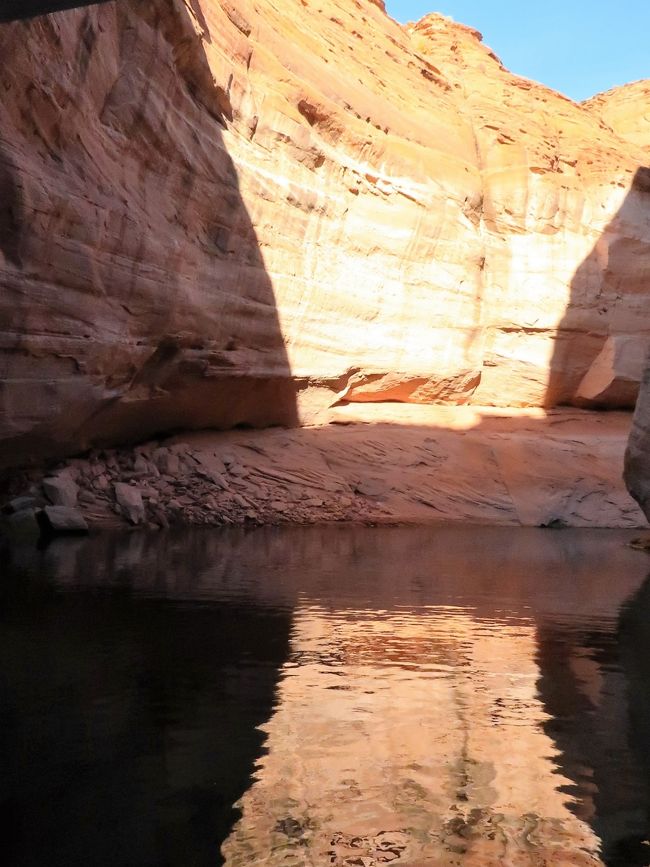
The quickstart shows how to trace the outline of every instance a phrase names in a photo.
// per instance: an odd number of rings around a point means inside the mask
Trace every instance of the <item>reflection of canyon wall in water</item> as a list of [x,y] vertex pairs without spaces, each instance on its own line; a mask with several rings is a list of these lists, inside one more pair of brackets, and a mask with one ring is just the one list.
[[[221,598],[219,605],[168,604],[176,589],[189,584],[195,592],[199,589],[187,567],[194,547],[170,544],[159,556],[160,537],[148,540],[141,538],[104,539],[86,550],[74,544],[53,546],[46,551],[1,551],[3,580],[0,589],[0,653],[2,657],[0,748],[3,863],[14,865],[60,867],[83,864],[101,867],[160,865],[219,865],[219,849],[238,815],[233,805],[248,787],[266,736],[258,728],[272,712],[278,673],[287,657],[291,610]],[[91,582],[97,593],[53,593],[51,583],[61,588],[74,579]],[[148,600],[136,594],[142,579],[150,592]]]
[[[227,865],[282,863],[287,854],[310,863],[381,863],[385,854],[416,863],[457,864],[496,865],[511,857],[517,863],[600,864],[597,832],[603,830],[582,800],[592,793],[572,765],[565,771],[549,714],[560,719],[572,706],[548,706],[537,685],[548,672],[548,660],[539,656],[538,625],[559,604],[566,616],[598,620],[639,584],[644,566],[614,540],[587,533],[581,536],[522,531],[516,536],[473,529],[471,546],[462,530],[427,533],[387,531],[385,539],[391,553],[363,532],[338,534],[341,544],[335,552],[318,554],[319,574],[328,576],[326,587],[301,580],[302,598],[295,611],[290,654],[280,682],[277,708],[266,728],[269,753],[260,763],[255,782],[240,803],[243,815],[223,849]],[[317,532],[299,536],[286,571],[288,585],[300,570],[301,540],[318,540]],[[531,617],[507,617],[510,606],[528,605]],[[604,562],[626,579],[614,588]]]
[[[60,541],[45,550],[25,549],[14,553],[16,568],[51,577],[61,589],[128,590],[137,596],[206,603],[219,602],[223,610],[278,609],[276,648],[259,712],[269,753],[256,764],[254,777],[239,803],[243,814],[223,846],[229,864],[278,863],[288,853],[317,864],[359,859],[429,858],[443,865],[463,855],[467,864],[500,866],[507,854],[518,864],[555,863],[598,865],[599,836],[607,858],[626,839],[621,826],[645,827],[629,809],[643,804],[638,771],[626,747],[626,708],[630,708],[631,742],[643,768],[644,706],[642,701],[644,596],[635,597],[620,622],[618,640],[613,613],[643,581],[647,563],[616,534],[483,528],[387,529],[324,527],[254,532],[141,534]],[[626,704],[610,650],[617,639],[631,691]],[[171,663],[196,645],[177,641],[162,658]],[[245,788],[255,749],[248,756],[237,794]],[[215,638],[201,632],[199,638],[220,655]],[[294,609],[290,636],[285,613]],[[272,708],[268,688],[278,682]],[[204,745],[195,743],[198,764]]]
[[518,864],[541,864],[544,858],[569,865],[597,865],[598,841],[587,824],[573,816],[559,787],[569,783],[558,772],[556,746],[541,728],[547,714],[536,693],[537,677],[535,628],[531,622],[482,621],[453,608],[434,611],[354,611],[334,614],[318,606],[302,605],[295,613],[290,656],[279,687],[278,707],[266,727],[269,754],[262,759],[253,785],[239,803],[244,815],[223,847],[226,865],[283,864],[291,857],[304,864],[384,864],[384,854],[406,863],[497,865],[516,858]]
[[570,808],[577,816],[588,822],[602,841],[602,857],[608,867],[645,867],[648,862],[648,839],[650,832],[650,707],[647,696],[649,645],[650,578],[624,603],[619,617],[593,618],[578,632],[558,617],[541,617],[538,629],[538,662],[541,672],[539,692],[550,717],[544,728],[560,749],[558,760],[562,772],[574,782],[565,792],[577,795]]

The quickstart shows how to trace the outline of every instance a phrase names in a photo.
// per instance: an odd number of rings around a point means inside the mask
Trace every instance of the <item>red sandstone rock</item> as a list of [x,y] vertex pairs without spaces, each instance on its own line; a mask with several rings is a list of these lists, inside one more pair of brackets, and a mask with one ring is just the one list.
[[404,28],[383,14],[381,1],[234,0],[127,0],[0,27],[4,87],[0,97],[0,282],[2,385],[0,392],[0,466],[181,428],[284,424],[312,419],[337,400],[540,406],[561,403],[613,407],[632,406],[650,326],[646,291],[649,243],[647,156],[643,123],[632,120],[629,93],[640,107],[649,94],[642,83],[579,105],[546,88],[507,72],[476,31],[435,14]]
[[[94,479],[81,474],[78,507],[91,528],[145,524],[166,527],[170,524],[317,523],[337,521],[376,523],[462,523],[519,526],[557,526],[639,528],[644,517],[624,489],[620,471],[631,418],[629,413],[592,413],[574,409],[509,411],[507,417],[497,408],[353,404],[333,410],[330,426],[291,430],[206,432],[181,435],[152,453],[186,455],[174,478],[160,475],[152,463],[132,481],[131,463],[132,451],[126,448],[106,453],[98,463],[107,469]],[[6,512],[31,507],[48,481],[32,473],[30,497],[18,497],[7,504]],[[97,480],[110,477],[111,485],[98,489]]]

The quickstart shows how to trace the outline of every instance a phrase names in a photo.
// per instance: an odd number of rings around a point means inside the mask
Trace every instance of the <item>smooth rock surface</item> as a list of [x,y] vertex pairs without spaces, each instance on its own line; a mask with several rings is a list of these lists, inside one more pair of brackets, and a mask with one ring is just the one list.
[[42,530],[46,533],[88,533],[88,526],[81,512],[77,509],[65,506],[58,505],[54,506],[47,506],[41,511],[37,513],[38,522]]
[[650,160],[650,113],[647,108],[650,97],[650,79],[639,80],[621,87],[616,87],[606,92],[597,95],[588,100],[584,104],[589,110],[598,114],[606,124],[620,136],[636,145],[644,151]]
[[2,509],[2,513],[9,515],[28,510],[34,510],[43,504],[38,497],[27,495],[12,498]]
[[37,539],[41,531],[35,508],[27,507],[12,512],[0,523],[0,527],[8,536],[13,541],[31,541]]
[[[352,523],[481,524],[513,526],[638,528],[644,525],[643,514],[625,490],[622,479],[623,454],[631,423],[630,413],[595,413],[576,409],[503,411],[497,408],[456,407],[379,404],[349,405],[332,410],[328,426],[290,430],[199,432],[176,436],[174,440],[144,445],[155,455],[173,454],[179,457],[179,472],[172,476],[151,471],[130,484],[137,455],[129,448],[111,450],[91,460],[99,476],[86,472],[79,475],[79,507],[90,527],[201,525]],[[95,478],[111,479],[108,488],[97,488]]]
[[116,503],[121,508],[123,513],[130,523],[135,524],[139,524],[143,522],[145,514],[141,491],[139,489],[124,483],[116,483],[114,487]]
[[521,406],[633,406],[639,369],[619,359],[644,356],[650,327],[647,293],[650,188],[645,120],[649,88],[641,83],[578,105],[546,88],[508,73],[476,32],[436,14],[403,28],[371,0],[237,0],[124,0],[0,27],[4,82],[0,100],[0,317],[0,467],[80,452],[94,445],[132,441],[170,430],[311,422],[338,400]]
[[77,485],[67,473],[63,473],[58,476],[45,478],[42,483],[43,489],[45,495],[52,505],[61,506],[76,507],[79,489]]

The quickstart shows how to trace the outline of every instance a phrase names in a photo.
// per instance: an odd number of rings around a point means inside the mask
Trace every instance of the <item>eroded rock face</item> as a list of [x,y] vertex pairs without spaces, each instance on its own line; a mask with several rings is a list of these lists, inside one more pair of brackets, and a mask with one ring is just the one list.
[[[77,508],[93,530],[138,525],[154,529],[196,524],[209,526],[330,523],[503,525],[509,526],[638,528],[644,525],[644,516],[625,490],[620,473],[629,426],[629,413],[594,413],[576,409],[511,411],[507,418],[499,408],[478,412],[472,407],[349,404],[332,412],[330,427],[282,430],[185,433],[163,441],[91,452],[87,457],[69,459],[51,476],[34,469],[4,509],[9,515],[50,501]],[[72,487],[72,499],[58,499]]]
[[585,107],[599,115],[606,124],[620,136],[636,145],[650,157],[650,113],[648,109],[650,98],[650,81],[646,79],[631,83],[623,87],[618,87],[606,92],[595,96],[584,103]]
[[[474,32],[436,15],[426,17],[411,30],[415,42],[465,98],[461,111],[471,117],[483,185],[481,224],[485,247],[482,372],[474,403],[552,404],[633,407],[647,341],[644,332],[647,314],[644,296],[650,237],[649,227],[650,199],[647,195],[646,151],[624,149],[614,131],[599,119],[605,103],[596,101],[581,107],[539,85],[509,74]],[[604,357],[617,357],[604,373]],[[619,363],[624,346],[626,362]]]
[[296,423],[294,391],[270,278],[265,269],[259,244],[240,191],[237,171],[223,141],[223,129],[232,110],[226,92],[214,81],[204,50],[202,25],[185,4],[170,1],[151,4],[118,3],[44,17],[28,23],[7,25],[0,30],[7,79],[1,110],[2,218],[2,370],[0,437],[5,466],[38,455],[77,451],[94,442],[139,438],[147,430],[211,425]]
[[0,464],[6,466],[182,428],[309,422],[336,400],[533,406],[563,404],[629,408],[634,402],[650,321],[644,294],[650,241],[650,196],[642,126],[631,123],[624,89],[581,105],[507,72],[475,31],[434,14],[407,28],[386,17],[382,2],[236,0],[124,0],[0,27],[5,86],[0,97],[0,314],[1,328]]
[[646,517],[650,522],[650,363],[645,369],[624,459],[624,478],[627,489],[642,508]]

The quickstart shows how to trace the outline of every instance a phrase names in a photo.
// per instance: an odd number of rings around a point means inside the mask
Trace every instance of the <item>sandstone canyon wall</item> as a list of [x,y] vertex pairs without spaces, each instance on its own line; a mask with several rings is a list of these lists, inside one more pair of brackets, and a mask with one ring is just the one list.
[[[581,105],[507,71],[474,31],[435,14],[404,28],[370,0],[254,0],[125,0],[0,26],[4,86],[0,98],[0,333],[0,466],[184,428],[307,423],[337,400],[523,406],[578,405],[610,408],[634,406],[650,324],[645,291],[650,234],[646,139],[623,88]],[[649,96],[643,84],[634,86],[635,105]]]

